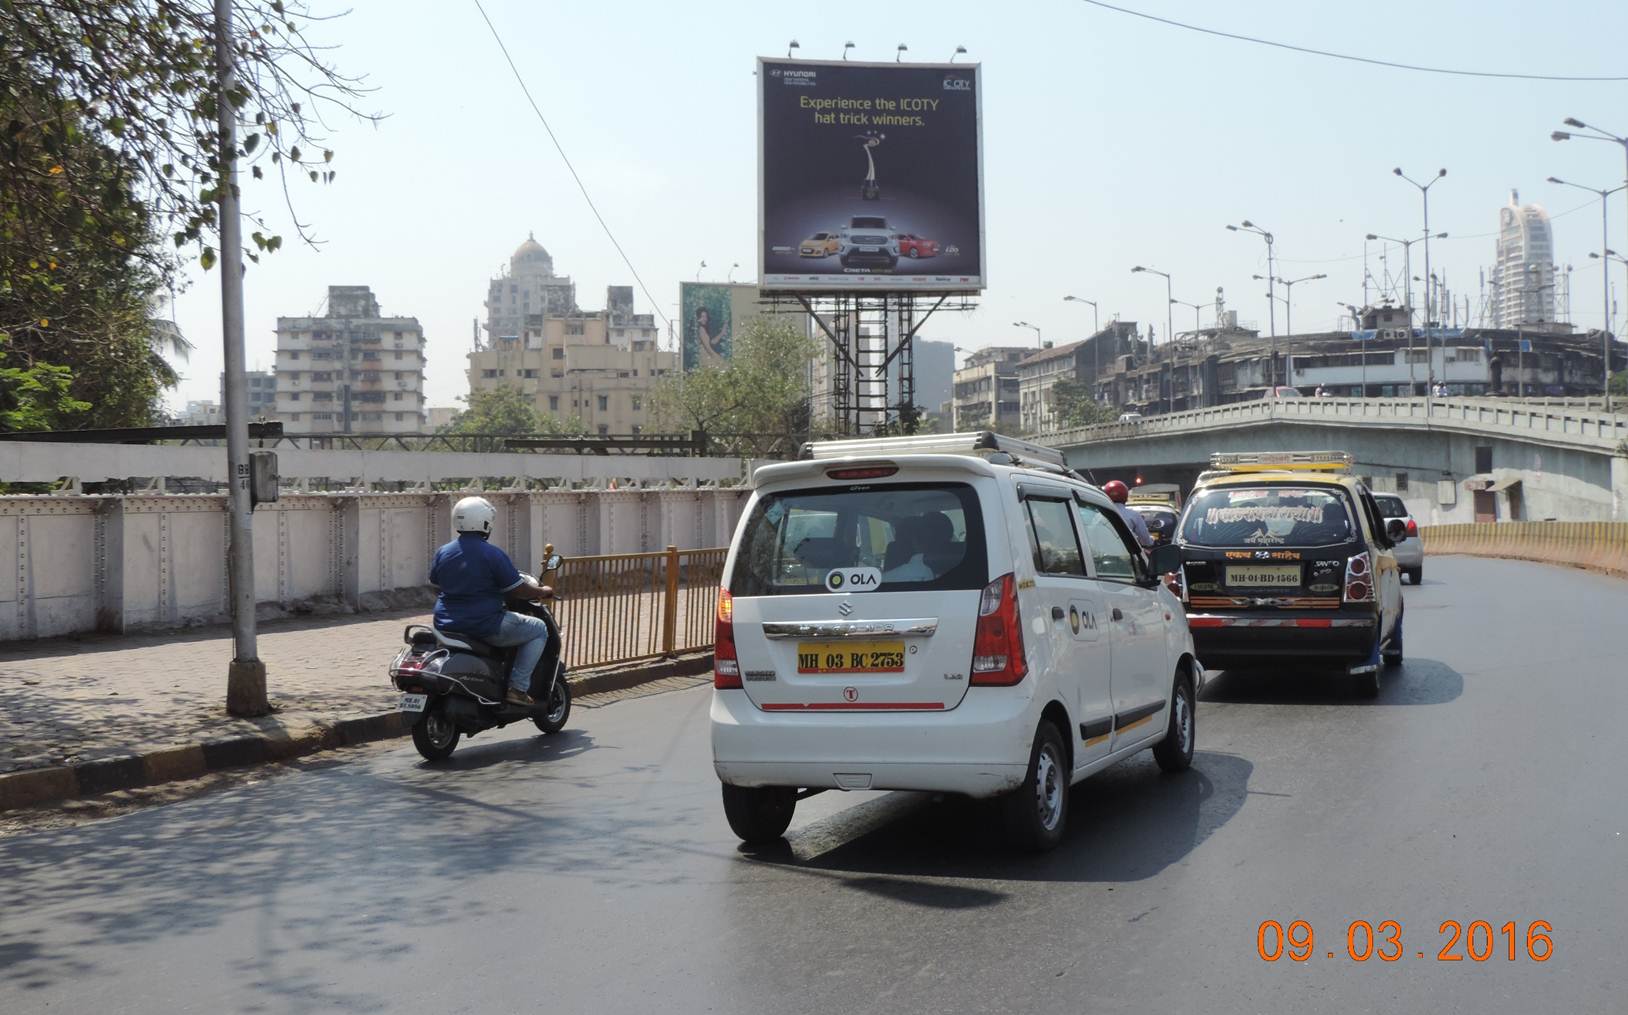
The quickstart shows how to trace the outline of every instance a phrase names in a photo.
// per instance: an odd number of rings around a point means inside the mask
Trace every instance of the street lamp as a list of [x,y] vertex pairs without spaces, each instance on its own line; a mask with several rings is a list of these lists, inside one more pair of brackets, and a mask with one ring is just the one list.
[[698,266],[696,274],[696,281],[699,282],[701,277],[701,272],[707,267],[707,263],[703,260],[701,260]]
[[1172,298],[1169,302],[1192,308],[1195,313],[1195,333],[1200,330],[1200,311],[1206,304],[1193,303],[1183,300]]
[[1427,350],[1427,416],[1432,392],[1428,389],[1434,386],[1433,334],[1430,320],[1432,308],[1430,281],[1430,259],[1429,244],[1430,234],[1428,212],[1428,190],[1448,173],[1445,168],[1439,169],[1438,174],[1427,183],[1422,184],[1406,175],[1400,167],[1395,167],[1393,174],[1416,187],[1422,195],[1426,285],[1425,300],[1426,305],[1425,320],[1425,335]]
[[[1371,241],[1381,240],[1402,245],[1404,249],[1404,301],[1409,312],[1408,345],[1408,353],[1410,381],[1410,396],[1414,393],[1413,389],[1416,384],[1412,351],[1413,345],[1412,340],[1413,336],[1412,317],[1414,310],[1411,295],[1411,245],[1414,239],[1401,239],[1369,232],[1365,238]],[[1435,233],[1434,238],[1442,239],[1448,237],[1448,232]]]
[[[1173,312],[1170,305],[1174,302],[1172,291],[1172,282],[1170,274],[1155,268],[1138,265],[1131,269],[1132,273],[1140,273],[1145,272],[1161,276],[1166,280],[1167,288],[1167,344],[1173,342]],[[1154,351],[1150,342],[1150,359],[1157,359]],[[1174,346],[1171,344],[1171,354],[1174,358]]]
[[845,62],[848,58],[848,51],[855,47],[855,43],[851,41],[846,41],[842,53],[842,58]]
[[1095,393],[1100,375],[1100,329],[1097,302],[1071,295],[1065,295],[1064,302],[1078,302],[1088,304],[1093,308],[1093,337],[1092,341],[1093,363],[1093,399],[1097,398]]
[[1041,328],[1026,321],[1013,322],[1013,326],[1032,330],[1036,333],[1037,339],[1037,347],[1044,349],[1042,338]]
[[908,50],[908,46],[901,42],[896,49],[896,63],[902,62],[902,55]]
[[[1578,139],[1610,141],[1623,147],[1625,159],[1625,183],[1628,183],[1628,137],[1618,136],[1595,126],[1587,124],[1576,118],[1567,117],[1564,121],[1565,126],[1574,128],[1574,132],[1556,131],[1551,134],[1552,140],[1559,141]],[[1611,366],[1610,361],[1610,340],[1608,323],[1602,326],[1602,346],[1604,358],[1604,371],[1603,386],[1606,411],[1610,411],[1611,400],[1610,389]],[[1603,265],[1604,274],[1609,274],[1609,263]],[[1587,133],[1576,133],[1583,130]]]
[[732,264],[726,276],[726,283],[732,283],[732,275],[734,270],[738,269],[740,266],[737,262]]
[[794,51],[800,48],[800,44],[795,38],[789,41],[788,48],[787,59],[791,59]]
[[1280,277],[1275,280],[1286,287],[1286,331],[1291,337],[1294,333],[1292,326],[1292,286],[1307,281],[1326,279],[1327,274],[1316,274],[1295,279],[1285,279]]
[[958,55],[962,55],[967,53],[967,49],[962,45],[957,45],[954,52],[950,58],[950,62],[953,63]]
[[1227,225],[1227,230],[1237,232],[1242,231],[1254,233],[1261,236],[1265,241],[1267,249],[1269,289],[1268,293],[1270,338],[1269,387],[1275,390],[1276,385],[1275,296],[1272,279],[1275,275],[1274,246],[1275,238],[1272,233],[1256,225],[1248,219],[1243,219],[1240,225]]
[[[1610,412],[1610,338],[1609,327],[1610,321],[1609,266],[1608,262],[1602,266],[1602,341],[1603,391],[1605,402],[1605,411]],[[1551,176],[1547,181],[1554,184],[1569,186],[1595,194],[1600,198],[1602,218],[1602,251],[1610,252],[1607,219],[1607,197],[1628,187],[1628,183],[1609,189],[1594,188],[1574,183]]]

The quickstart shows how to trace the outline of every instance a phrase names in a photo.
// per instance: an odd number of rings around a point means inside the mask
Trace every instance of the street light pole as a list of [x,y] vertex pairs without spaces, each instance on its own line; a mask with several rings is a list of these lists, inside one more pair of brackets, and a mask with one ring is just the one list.
[[1064,297],[1065,302],[1079,302],[1089,304],[1093,310],[1093,337],[1092,341],[1093,363],[1093,400],[1096,400],[1096,389],[1100,379],[1100,328],[1097,302],[1070,295]]
[[1268,262],[1268,294],[1270,339],[1268,388],[1274,391],[1277,385],[1276,366],[1275,297],[1273,280],[1275,276],[1274,245],[1275,237],[1271,232],[1257,226],[1246,218],[1238,225],[1229,225],[1225,228],[1231,231],[1247,231],[1262,236],[1266,243]]
[[1602,388],[1605,410],[1611,412],[1610,383],[1610,301],[1609,260],[1610,254],[1608,230],[1607,200],[1610,195],[1628,188],[1628,181],[1621,186],[1605,189],[1588,187],[1551,176],[1547,182],[1569,186],[1596,194],[1600,198],[1602,218],[1602,326],[1602,363],[1603,379]]
[[227,710],[230,715],[249,717],[269,714],[265,667],[257,654],[250,462],[248,443],[248,389],[246,371],[241,224],[236,153],[236,107],[229,97],[237,87],[232,42],[232,0],[214,0],[214,26],[221,185],[219,189],[219,226],[225,411],[227,434],[228,484],[227,498],[228,572],[234,652],[228,671]]
[[[1576,118],[1569,117],[1563,121],[1566,126],[1591,133],[1579,133],[1555,130],[1551,135],[1552,140],[1559,141],[1574,139],[1587,139],[1609,141],[1617,144],[1623,148],[1625,161],[1625,175],[1624,184],[1628,187],[1628,136],[1619,136],[1592,125],[1587,124]],[[1609,328],[1609,317],[1602,325],[1603,389],[1605,411],[1611,412],[1611,338]],[[1602,271],[1609,276],[1609,255],[1602,260]],[[1609,298],[1607,298],[1607,312],[1609,315]]]
[[1169,302],[1173,304],[1181,305],[1192,308],[1195,313],[1195,334],[1201,329],[1200,314],[1203,304],[1192,303],[1188,301],[1177,299],[1173,299]]
[[1422,197],[1423,211],[1426,293],[1425,291],[1425,338],[1427,350],[1427,418],[1429,413],[1434,384],[1433,332],[1430,319],[1432,303],[1431,296],[1430,249],[1429,245],[1430,233],[1428,210],[1428,190],[1448,173],[1444,167],[1427,183],[1421,184],[1406,175],[1400,167],[1395,167],[1392,174],[1419,188]]
[[[1170,307],[1174,302],[1171,275],[1158,269],[1139,265],[1132,268],[1132,273],[1146,272],[1162,276],[1165,280],[1167,285],[1167,345],[1170,349],[1172,359],[1174,358],[1173,333],[1173,312]],[[1157,359],[1150,344],[1150,359]]]
[[1013,322],[1013,326],[1029,329],[1035,331],[1037,338],[1037,347],[1043,349],[1044,347],[1041,328],[1026,321]]

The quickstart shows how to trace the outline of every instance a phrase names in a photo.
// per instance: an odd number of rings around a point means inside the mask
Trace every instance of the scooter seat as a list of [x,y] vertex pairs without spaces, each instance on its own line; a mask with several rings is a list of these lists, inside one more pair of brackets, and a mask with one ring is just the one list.
[[467,651],[483,656],[498,658],[502,653],[501,649],[467,635],[450,633],[434,628],[434,633],[439,644],[444,648]]

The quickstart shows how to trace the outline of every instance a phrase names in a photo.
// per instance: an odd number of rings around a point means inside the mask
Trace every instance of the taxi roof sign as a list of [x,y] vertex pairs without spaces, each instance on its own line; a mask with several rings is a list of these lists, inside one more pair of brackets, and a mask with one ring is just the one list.
[[1263,471],[1328,471],[1347,472],[1354,465],[1354,459],[1349,453],[1337,451],[1272,451],[1256,452],[1212,453],[1210,463],[1213,469],[1228,473]]

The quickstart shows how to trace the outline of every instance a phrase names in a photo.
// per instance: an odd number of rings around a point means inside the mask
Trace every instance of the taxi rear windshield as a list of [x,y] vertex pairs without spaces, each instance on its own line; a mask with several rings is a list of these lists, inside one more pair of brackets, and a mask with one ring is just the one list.
[[1341,492],[1331,489],[1269,485],[1257,487],[1223,487],[1198,492],[1186,508],[1180,539],[1187,544],[1210,547],[1321,546],[1349,542],[1355,538],[1351,518]]
[[987,556],[977,492],[964,483],[870,485],[775,493],[760,497],[746,523],[728,588],[736,596],[826,593],[826,578],[833,570],[866,567],[881,571],[880,591],[917,591],[982,589],[987,583]]

